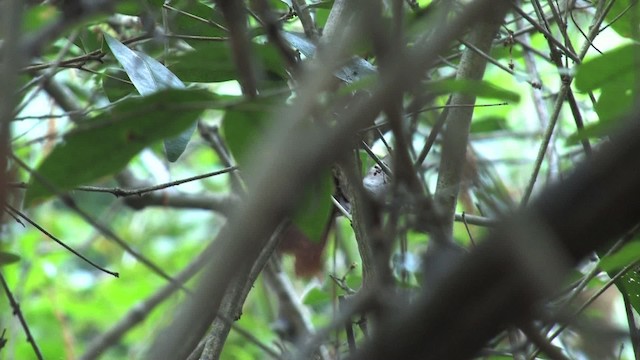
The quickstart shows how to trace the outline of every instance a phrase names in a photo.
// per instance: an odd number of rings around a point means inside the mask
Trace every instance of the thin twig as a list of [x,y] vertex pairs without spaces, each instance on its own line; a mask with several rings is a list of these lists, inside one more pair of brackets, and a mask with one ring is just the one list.
[[52,240],[81,259],[95,268],[103,272],[115,277],[119,277],[119,273],[108,270],[95,263],[86,257],[57,238],[24,214],[9,204],[5,204],[5,207],[11,211],[11,212],[20,217],[29,223]]
[[0,281],[11,306],[13,310],[13,314],[18,317],[20,323],[25,333],[27,338],[27,342],[29,342],[35,354],[36,358],[40,360],[44,359],[42,354],[35,340],[30,331],[27,323],[21,311],[18,303],[11,292],[7,283],[1,271],[0,273]]
[[555,45],[568,57],[577,63],[580,63],[580,58],[575,54],[568,49],[543,27],[536,21],[531,17],[516,4],[512,2],[514,8],[516,12],[524,18],[531,24],[539,31],[544,34],[545,37]]
[[89,192],[106,193],[110,193],[117,197],[124,197],[138,195],[142,195],[149,192],[165,189],[186,183],[211,177],[239,170],[237,166],[231,166],[223,169],[187,178],[177,180],[161,184],[135,189],[126,189],[115,187],[82,186],[76,187],[74,190]]
[[135,250],[126,242],[118,236],[111,230],[96,220],[85,211],[79,208],[73,199],[67,195],[60,192],[43,176],[34,170],[16,156],[12,155],[12,159],[22,168],[28,172],[35,180],[40,182],[46,189],[60,198],[65,205],[76,213],[86,222],[96,229],[106,237],[112,240],[133,257],[159,276],[170,282],[177,284],[184,290],[188,292],[188,290],[176,281],[157,265],[148,259],[142,254]]
[[[524,193],[521,203],[521,207],[524,207],[528,202],[532,194],[534,186],[536,181],[546,152],[548,147],[565,98],[570,88],[572,77],[565,76],[560,89],[557,95],[555,104],[539,149],[531,176]],[[577,63],[581,62],[590,47],[590,44],[599,33],[599,26],[605,18],[607,12],[601,11],[602,7],[596,12],[601,14],[593,19],[588,36],[589,41],[585,41],[582,46],[578,55],[578,59]]]

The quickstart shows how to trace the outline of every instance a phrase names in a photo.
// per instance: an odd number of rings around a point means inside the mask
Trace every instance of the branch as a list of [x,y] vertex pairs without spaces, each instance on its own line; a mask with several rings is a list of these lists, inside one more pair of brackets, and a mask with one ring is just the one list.
[[13,296],[4,277],[0,271],[0,281],[11,306],[13,310],[13,315],[17,316],[23,328],[27,338],[27,342],[29,342],[35,354],[36,358],[40,360],[44,359],[40,350],[37,344],[30,331],[27,323],[21,311],[18,303]]
[[22,12],[23,6],[21,2],[16,0],[9,0],[2,4],[2,14],[0,14],[0,34],[2,34],[2,44],[0,44],[0,56],[2,60],[0,63],[0,77],[3,83],[0,89],[0,204],[5,204],[7,199],[7,186],[10,180],[10,176],[8,170],[8,158],[11,152],[11,123],[18,100],[16,92],[18,81],[18,69],[21,67],[24,60],[24,54],[20,48],[20,44],[22,37]]
[[[288,222],[281,223],[270,237],[257,260],[252,264],[246,263],[242,265],[251,265],[250,268],[243,269],[239,267],[236,272],[227,292],[225,293],[220,307],[219,312],[227,317],[231,315],[234,320],[238,320],[242,311],[242,307],[255,281],[260,273],[271,257],[280,241],[284,231],[288,227]],[[219,359],[224,345],[232,325],[229,321],[226,321],[218,316],[214,321],[208,334],[200,360],[210,360]],[[281,357],[272,350],[267,347],[267,352],[272,358],[277,359]]]
[[250,98],[257,96],[257,85],[255,71],[253,64],[253,58],[251,55],[251,43],[248,36],[246,22],[247,22],[244,2],[231,0],[217,0],[216,3],[220,8],[226,21],[230,36],[230,42],[233,58],[239,73],[239,81],[244,95]]
[[106,269],[95,263],[83,255],[54,236],[45,229],[32,220],[24,214],[9,204],[5,204],[5,206],[12,214],[17,216],[23,219],[41,232],[52,240],[84,261],[93,267],[105,273],[113,276],[117,278],[119,274]]
[[20,167],[27,171],[35,180],[40,182],[47,190],[54,194],[70,209],[82,218],[86,222],[106,237],[114,242],[138,261],[144,265],[150,270],[159,276],[170,282],[176,283],[174,279],[169,276],[162,268],[150,260],[145,256],[133,248],[110,229],[95,219],[85,211],[78,207],[74,200],[67,194],[62,193],[43,176],[31,168],[19,158],[12,155],[12,159]]
[[[356,101],[345,116],[331,128],[317,124],[313,126],[306,122],[317,107],[317,95],[319,90],[324,89],[332,77],[331,69],[335,68],[336,60],[335,55],[343,51],[344,42],[338,40],[309,64],[312,71],[303,79],[295,103],[274,115],[283,120],[268,133],[253,155],[254,162],[247,170],[248,195],[246,204],[241,205],[228,220],[228,224],[205,251],[211,259],[193,298],[187,300],[167,328],[157,335],[145,358],[149,359],[186,357],[194,347],[213,319],[237,266],[228,265],[255,262],[268,236],[293,207],[302,194],[307,183],[311,183],[317,176],[351,148],[352,138],[359,129],[370,125],[383,108],[388,105],[388,93],[399,93],[416,86],[427,69],[450,42],[476,21],[496,11],[496,1],[478,0],[465,6],[458,16],[451,18],[443,17],[435,19],[436,26],[430,37],[417,42],[404,63],[395,63],[389,76],[377,84],[372,90],[370,98]],[[356,18],[351,25],[358,30],[361,19]],[[359,0],[354,5],[366,6],[366,2]]]
[[[453,229],[453,222],[457,199],[462,179],[462,171],[466,156],[471,121],[474,109],[473,107],[456,107],[461,104],[475,104],[476,96],[468,94],[457,93],[452,96],[451,103],[454,107],[448,108],[448,115],[445,122],[446,126],[443,135],[442,153],[436,190],[436,199],[445,220],[444,227],[444,236],[452,237]],[[479,54],[471,48],[467,48],[463,53],[457,72],[456,79],[471,80],[481,80],[487,64],[487,59]],[[491,19],[487,19],[481,23],[470,33],[469,42],[474,45],[483,53],[489,53],[493,40],[503,19],[497,14]]]
[[[422,297],[380,328],[380,332],[370,339],[354,359],[387,359],[391,357],[407,359],[466,359],[475,355],[486,342],[507,326],[532,317],[536,304],[559,290],[570,268],[594,250],[617,238],[640,222],[640,172],[636,171],[640,164],[640,159],[637,155],[640,151],[640,114],[636,113],[615,136],[562,183],[549,188],[527,208],[502,223],[500,227],[472,251],[436,290],[437,297]],[[608,196],[592,196],[596,191]]]
[[292,0],[292,4],[293,8],[297,15],[304,30],[306,36],[310,39],[314,41],[318,39],[319,35],[312,17],[311,16],[310,12],[305,0]]

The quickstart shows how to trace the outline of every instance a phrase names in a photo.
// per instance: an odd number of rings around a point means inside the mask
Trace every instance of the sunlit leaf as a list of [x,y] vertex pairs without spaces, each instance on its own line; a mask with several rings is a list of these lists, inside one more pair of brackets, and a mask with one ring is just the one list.
[[[130,49],[112,37],[105,33],[105,39],[112,52],[118,61],[123,67],[135,87],[141,95],[148,95],[160,90],[169,88],[182,89],[186,87],[181,80],[162,64],[148,55]],[[196,127],[196,118],[189,128],[177,136],[164,140],[165,150],[168,161],[175,162],[184,151]]]
[[575,76],[575,84],[577,89],[584,92],[600,89],[600,95],[594,108],[598,115],[601,122],[606,122],[617,119],[630,110],[633,105],[633,92],[636,80],[640,74],[638,70],[640,63],[640,46],[634,45],[627,45],[610,51],[580,65]]
[[[59,191],[67,191],[78,185],[87,183],[118,171],[126,165],[130,159],[147,146],[159,140],[180,132],[192,124],[202,112],[201,103],[212,100],[212,94],[202,90],[164,90],[148,96],[126,99],[117,104],[110,110],[84,123],[81,127],[65,136],[64,141],[56,146],[53,150],[36,169],[38,174]],[[35,177],[31,177],[24,203],[31,205],[35,202],[43,200],[53,195],[49,188]]]
[[599,56],[584,62],[578,68],[575,77],[575,85],[578,90],[584,92],[597,89],[609,84],[619,78],[628,76],[634,73],[640,64],[640,46],[630,44],[607,52]]
[[604,271],[616,271],[633,262],[640,259],[640,241],[631,241],[625,245],[619,250],[615,253],[602,259],[599,264],[599,267]]

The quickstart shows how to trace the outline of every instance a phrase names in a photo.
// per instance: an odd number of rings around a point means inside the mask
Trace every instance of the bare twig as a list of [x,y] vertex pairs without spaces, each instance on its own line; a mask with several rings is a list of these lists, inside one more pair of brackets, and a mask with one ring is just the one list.
[[239,168],[236,166],[232,166],[223,169],[187,178],[177,180],[166,183],[135,189],[129,189],[92,186],[81,186],[74,189],[76,190],[88,192],[109,193],[117,197],[125,197],[137,195],[139,196],[149,192],[165,189],[186,183],[211,177],[235,171]]
[[[525,206],[531,196],[546,152],[552,137],[559,114],[564,102],[565,98],[570,90],[570,86],[572,78],[564,74],[562,84],[556,98],[554,106],[538,152],[532,173],[521,202],[521,206]],[[599,26],[605,20],[606,12],[602,11],[604,2],[600,2],[600,6],[598,12],[599,16],[594,17],[588,36],[588,40],[583,43],[577,58],[577,63],[581,62],[590,47],[593,40],[599,33]]]
[[30,331],[27,323],[21,311],[18,303],[11,292],[7,283],[4,277],[0,271],[0,281],[11,306],[14,315],[17,316],[24,331],[26,335],[27,339],[31,346],[37,359],[42,360],[44,358],[35,340]]
[[0,89],[0,204],[6,203],[9,176],[7,171],[8,167],[8,159],[11,152],[10,142],[11,136],[11,122],[18,100],[15,92],[18,82],[18,70],[22,65],[25,55],[22,50],[20,44],[22,40],[22,14],[23,6],[21,2],[16,0],[9,0],[4,3],[2,14],[0,14],[0,33],[2,36],[2,45],[0,52],[2,59],[0,63],[0,76],[3,80],[3,84]]
[[61,199],[63,203],[77,214],[86,222],[96,229],[106,237],[112,240],[133,257],[159,276],[170,282],[174,283],[186,290],[183,286],[179,284],[162,269],[132,247],[107,227],[97,221],[85,211],[79,208],[73,199],[67,195],[60,192],[44,177],[35,171],[16,156],[11,157],[18,165],[29,173],[35,180],[40,182],[47,190],[55,194]]
[[243,3],[238,1],[219,0],[215,2],[220,8],[225,18],[230,36],[230,43],[234,60],[239,73],[239,81],[243,92],[246,97],[252,98],[257,96],[257,84],[255,70],[251,53],[251,44],[248,36],[246,23],[247,23],[245,7]]
[[28,217],[24,214],[9,204],[5,204],[6,208],[16,215],[20,217],[29,223],[55,242],[81,259],[93,267],[105,273],[113,276],[117,278],[119,274],[106,269],[95,263],[83,255],[54,236],[42,227]]

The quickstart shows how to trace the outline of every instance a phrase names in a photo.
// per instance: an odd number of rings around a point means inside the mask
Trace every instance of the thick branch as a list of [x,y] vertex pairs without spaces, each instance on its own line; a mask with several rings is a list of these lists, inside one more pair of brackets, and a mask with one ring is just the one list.
[[563,276],[568,274],[570,267],[594,250],[617,238],[640,222],[640,174],[637,170],[640,165],[640,124],[637,113],[632,121],[586,163],[581,166],[564,182],[548,189],[528,208],[506,221],[473,251],[433,292],[438,296],[425,296],[381,327],[379,332],[367,342],[355,359],[466,359],[475,355],[485,343],[506,327],[531,318],[536,304],[561,288]]
[[[388,105],[389,92],[394,93],[414,88],[420,79],[416,74],[423,74],[441,52],[475,20],[489,15],[504,7],[505,3],[486,0],[478,0],[467,5],[459,15],[453,19],[435,18],[437,25],[430,38],[416,44],[406,62],[394,64],[389,76],[373,89],[370,99],[355,102],[346,116],[332,128],[309,125],[303,121],[308,119],[316,107],[318,90],[325,88],[332,76],[331,69],[336,60],[329,53],[319,57],[320,61],[328,61],[322,66],[312,66],[313,72],[302,82],[294,105],[275,114],[287,121],[279,121],[280,126],[273,129],[254,153],[254,163],[248,170],[248,199],[229,219],[228,225],[205,251],[210,254],[211,262],[206,270],[193,298],[187,300],[169,326],[157,336],[145,358],[149,359],[186,357],[195,346],[218,310],[225,291],[238,266],[245,262],[253,263],[257,258],[268,236],[301,196],[306,184],[311,182],[332,163],[349,150],[354,135],[358,130],[371,124],[380,111]],[[335,46],[326,50],[337,52],[343,47],[339,40]],[[366,6],[365,2],[359,1],[356,5]],[[354,28],[359,28],[358,21],[354,21]]]
[[[457,93],[452,96],[451,105],[453,105],[449,110],[443,137],[442,154],[436,190],[436,198],[446,222],[443,226],[446,234],[451,235],[453,230],[453,222],[462,175],[462,171],[466,156],[469,132],[474,109],[473,107],[460,107],[456,105],[475,104],[476,96],[469,94]],[[463,54],[458,69],[456,80],[481,80],[487,63],[486,59],[468,47]],[[490,52],[492,42],[503,19],[498,16],[481,23],[471,32],[468,41],[486,54]]]

